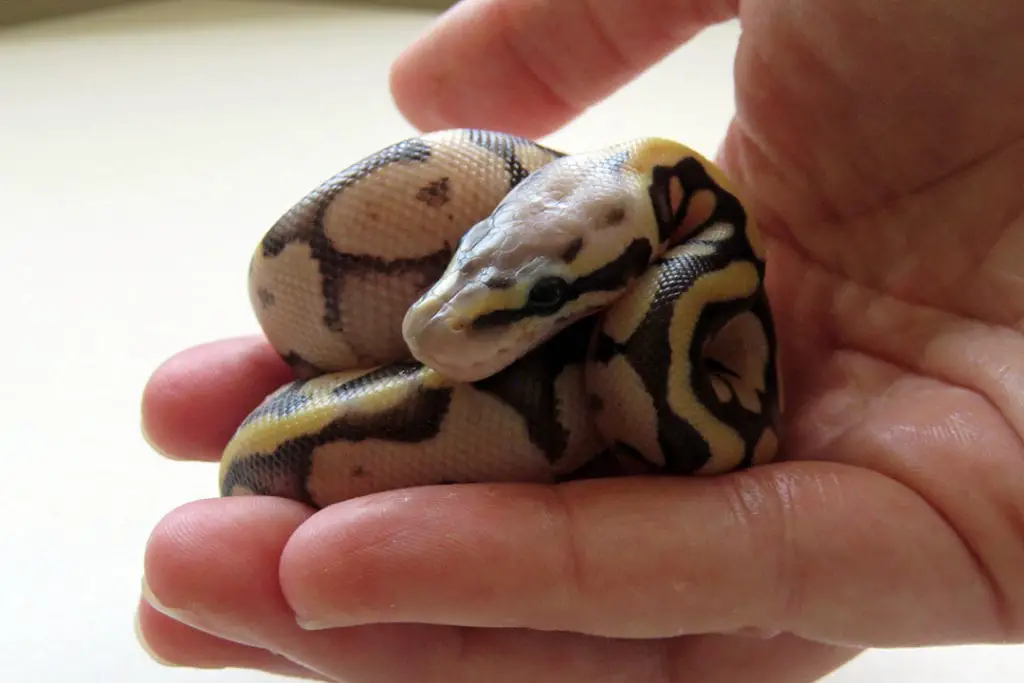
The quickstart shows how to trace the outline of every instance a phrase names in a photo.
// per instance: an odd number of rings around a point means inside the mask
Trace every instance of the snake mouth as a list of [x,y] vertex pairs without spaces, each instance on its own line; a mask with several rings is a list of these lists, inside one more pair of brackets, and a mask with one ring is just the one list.
[[403,332],[412,356],[418,361],[449,379],[460,382],[474,382],[490,376],[501,370],[516,359],[516,347],[502,342],[501,336],[473,329],[471,320],[451,312],[442,303],[433,315],[429,315],[433,307],[424,306],[410,311],[403,326]]
[[474,382],[494,374],[516,360],[522,341],[520,331],[511,328],[481,329],[473,323],[491,291],[471,278],[467,282],[458,271],[451,271],[407,310],[402,325],[402,334],[413,358],[446,378],[458,382]]

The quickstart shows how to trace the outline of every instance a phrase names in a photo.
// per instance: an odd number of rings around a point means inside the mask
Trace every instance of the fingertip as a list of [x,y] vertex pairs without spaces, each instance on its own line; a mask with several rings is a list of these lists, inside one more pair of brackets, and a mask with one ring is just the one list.
[[[148,634],[158,631],[160,623],[167,619],[144,598],[139,600],[133,619],[133,629],[137,642],[143,651],[156,663],[165,667],[175,667],[179,665],[172,661],[171,656],[166,656],[150,643],[151,638]],[[151,639],[159,642],[157,638]]]
[[410,622],[473,625],[459,620],[466,606],[452,595],[472,603],[491,591],[479,572],[498,565],[511,575],[508,582],[496,581],[512,594],[530,583],[531,577],[550,569],[550,557],[539,553],[527,562],[510,557],[521,531],[515,522],[520,519],[533,535],[538,527],[525,520],[535,520],[545,526],[545,533],[557,533],[557,523],[550,514],[551,486],[506,483],[433,486],[386,492],[333,505],[320,511],[290,538],[281,556],[280,575],[282,592],[303,629],[316,630],[376,623]]
[[171,459],[217,460],[240,422],[271,392],[292,378],[290,369],[263,338],[247,337],[210,342],[179,352],[162,363],[151,375],[142,392],[140,414],[142,435],[156,452]]
[[[424,73],[419,67],[420,55],[431,50],[434,37],[432,33],[428,33],[415,41],[400,53],[389,69],[388,76],[388,86],[393,102],[401,115],[420,132],[430,132],[456,126],[449,124],[450,115],[444,115],[443,94],[439,96],[437,90],[445,91],[447,89],[436,71]],[[428,73],[433,80],[427,83]]]
[[[365,613],[364,599],[374,603],[379,578],[367,556],[375,557],[381,552],[386,554],[410,516],[402,511],[408,501],[401,492],[386,492],[336,504],[322,510],[292,535],[282,551],[279,568],[282,591],[301,628],[311,630],[336,627],[347,621],[338,613],[352,610]],[[335,619],[327,624],[316,611],[316,605],[328,605]],[[414,501],[419,492],[414,490],[411,495]]]
[[538,77],[537,72],[525,65],[513,46],[516,33],[508,24],[506,3],[470,0],[455,5],[440,16],[426,33],[404,50],[394,62],[389,74],[389,84],[393,100],[400,113],[416,128],[424,132],[448,128],[471,127],[498,130],[531,138],[539,138],[551,133],[581,113],[582,107],[572,105]]
[[287,677],[311,680],[325,680],[312,672],[280,655],[259,647],[238,643],[198,629],[176,620],[160,611],[143,599],[139,601],[134,617],[134,628],[137,641],[142,650],[156,663],[165,667],[217,670],[231,668],[256,670]]
[[251,600],[254,591],[269,596],[277,594],[277,567],[281,552],[293,532],[312,514],[312,510],[294,501],[267,497],[248,496],[244,497],[201,500],[186,504],[167,514],[151,532],[144,554],[144,576],[142,594],[147,602],[163,613],[185,617],[191,622],[201,612],[223,613],[232,611]]
[[460,127],[490,128],[534,138],[545,137],[621,87],[708,26],[736,16],[737,0],[645,0],[632,3],[561,0],[557,2],[517,2],[513,0],[463,0],[446,11],[427,31],[398,57],[391,70],[390,84],[395,105],[407,120],[421,130]]

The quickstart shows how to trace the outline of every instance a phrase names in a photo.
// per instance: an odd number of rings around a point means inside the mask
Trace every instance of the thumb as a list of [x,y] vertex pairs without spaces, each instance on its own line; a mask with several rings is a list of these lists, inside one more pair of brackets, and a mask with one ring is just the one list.
[[447,11],[425,35],[410,46],[393,64],[390,87],[397,106],[410,123],[424,131],[453,127],[472,127],[498,129],[534,138],[549,134],[628,82],[706,27],[735,17],[739,0],[463,0]]

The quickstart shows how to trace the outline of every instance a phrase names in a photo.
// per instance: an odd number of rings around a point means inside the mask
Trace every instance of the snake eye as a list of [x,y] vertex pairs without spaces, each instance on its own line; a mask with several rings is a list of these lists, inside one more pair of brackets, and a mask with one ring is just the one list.
[[560,277],[550,276],[537,281],[530,290],[528,298],[528,304],[530,308],[538,312],[549,313],[556,311],[566,302],[569,291],[567,283]]

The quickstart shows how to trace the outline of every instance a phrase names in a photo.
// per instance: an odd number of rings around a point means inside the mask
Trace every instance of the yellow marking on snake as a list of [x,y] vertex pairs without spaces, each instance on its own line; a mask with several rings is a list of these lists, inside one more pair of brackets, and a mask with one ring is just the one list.
[[694,326],[702,310],[708,303],[731,300],[751,296],[759,283],[754,265],[746,262],[734,262],[721,270],[708,273],[699,278],[686,296],[677,301],[671,329],[672,349],[669,373],[674,380],[669,383],[668,403],[677,413],[705,436],[711,445],[713,470],[720,471],[732,468],[743,459],[744,441],[732,428],[718,420],[695,395],[691,384],[686,379],[692,369],[688,354],[693,342]]
[[529,140],[491,131],[451,130],[410,138],[370,155],[327,180],[288,210],[266,233],[253,255],[249,273],[250,302],[271,344],[303,379],[270,394],[239,427],[221,457],[221,495],[273,495],[297,499],[315,507],[394,488],[463,482],[529,481],[554,482],[597,476],[713,474],[771,461],[779,449],[780,376],[773,320],[763,291],[764,249],[754,221],[722,171],[690,148],[665,138],[643,138],[570,155]]
[[757,465],[769,463],[776,457],[779,446],[779,442],[778,437],[774,430],[766,428],[762,436],[758,441],[754,453],[753,464]]

